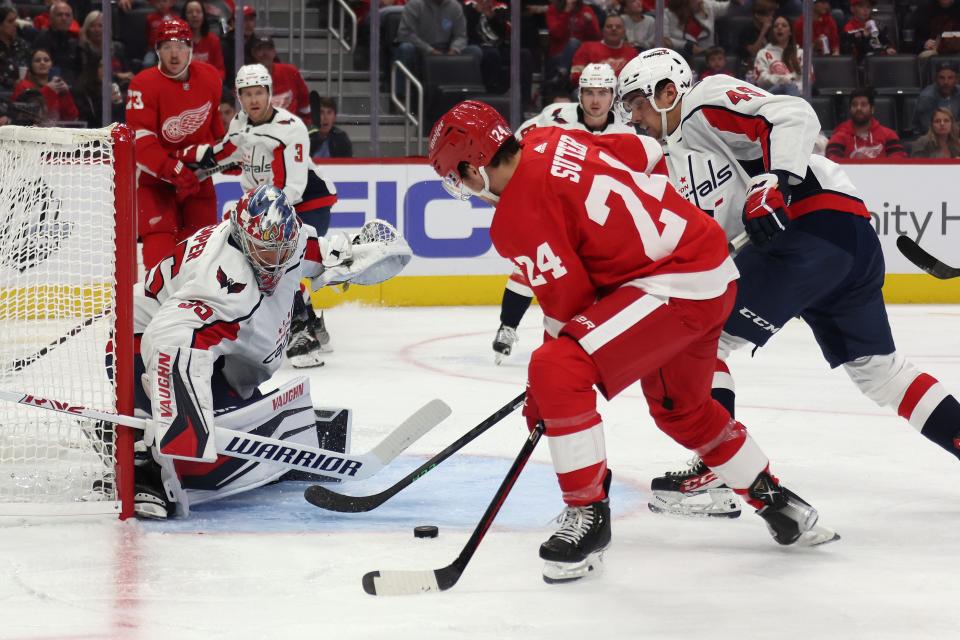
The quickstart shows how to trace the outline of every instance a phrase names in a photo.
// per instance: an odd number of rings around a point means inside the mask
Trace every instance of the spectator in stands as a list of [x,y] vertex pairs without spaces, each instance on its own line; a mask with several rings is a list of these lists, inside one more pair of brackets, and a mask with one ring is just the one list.
[[[479,48],[481,52],[481,69],[487,93],[504,94],[510,87],[510,17],[508,5],[497,0],[465,0],[464,9],[467,26],[468,43]],[[520,57],[520,76],[522,107],[529,107],[532,93],[533,59],[530,51],[521,46]]]
[[701,79],[714,75],[725,74],[731,73],[726,67],[726,53],[723,47],[715,46],[707,50],[705,54],[705,68],[700,72],[699,77]]
[[155,50],[158,30],[160,26],[164,21],[173,19],[178,17],[174,10],[175,0],[149,0],[150,4],[155,8],[155,11],[147,15],[146,22],[145,35],[147,39],[147,51],[143,60],[143,67],[146,68],[157,64],[157,55]]
[[542,71],[545,52],[545,47],[541,46],[540,32],[549,33],[546,21],[546,15],[551,4],[551,0],[522,0],[522,17],[520,26],[521,32],[521,46],[531,52],[535,69]]
[[233,98],[225,95],[219,106],[219,114],[225,130],[229,129],[229,125],[237,113]]
[[829,140],[826,152],[827,157],[834,160],[849,158],[858,159],[885,158],[906,158],[907,154],[897,134],[892,130],[881,125],[874,116],[874,93],[870,87],[855,89],[851,94],[849,109],[851,118],[839,124]]
[[352,144],[347,133],[336,126],[337,108],[336,102],[332,98],[322,97],[319,101],[318,127],[310,132],[310,153],[312,158],[348,158],[353,156]]
[[39,34],[34,43],[34,48],[46,49],[53,58],[54,74],[63,78],[68,84],[76,81],[82,68],[82,62],[77,35],[70,32],[70,27],[73,22],[73,11],[69,4],[57,1],[50,8],[50,27]]
[[947,108],[938,107],[933,112],[927,133],[915,141],[911,150],[911,157],[928,158],[960,158],[960,140],[954,114]]
[[591,63],[605,63],[611,66],[617,74],[627,62],[636,57],[638,53],[634,47],[626,43],[624,22],[621,16],[609,13],[604,20],[602,40],[584,42],[577,50],[572,61],[570,81],[574,87],[578,86],[580,76],[585,66]]
[[[236,73],[234,42],[234,23],[232,12],[228,20],[228,28],[221,38],[221,50],[228,81],[231,86]],[[244,4],[243,14],[244,60],[242,64],[249,64],[253,63],[251,44],[257,36],[255,32],[257,15],[253,7]]]
[[936,108],[947,108],[956,118],[960,117],[960,93],[957,86],[958,67],[954,61],[945,60],[938,63],[936,69],[935,82],[922,90],[917,98],[912,125],[914,133],[926,131]]
[[0,89],[7,91],[12,90],[15,85],[21,78],[20,69],[25,69],[29,65],[30,55],[29,45],[18,34],[16,9],[9,7],[0,7]]
[[581,0],[552,0],[546,15],[549,37],[549,43],[545,73],[547,81],[563,84],[563,79],[569,75],[574,54],[583,42],[601,39],[601,35],[598,20],[595,12]]
[[226,72],[220,42],[216,35],[211,33],[204,9],[203,3],[199,0],[188,0],[181,9],[181,16],[190,27],[193,34],[193,58],[212,65],[220,72],[221,79],[225,79]]
[[873,8],[873,0],[852,0],[851,4],[852,18],[844,25],[843,34],[842,52],[854,55],[861,61],[868,55],[892,55],[897,53],[896,49],[892,46],[885,27],[881,29],[875,21],[870,18]]
[[276,48],[272,38],[268,36],[259,36],[251,44],[251,50],[254,61],[265,66],[271,75],[273,83],[271,102],[273,106],[286,109],[301,118],[305,124],[309,126],[311,121],[308,89],[299,71],[294,65],[277,62]]
[[[103,66],[101,61],[90,59],[90,66],[85,67],[76,86],[73,91],[73,98],[78,110],[77,120],[83,121],[90,128],[98,128],[103,126],[102,115],[102,97],[101,90],[103,79]],[[124,97],[117,83],[112,83],[111,104],[111,115],[110,122],[123,122],[124,114]]]
[[479,65],[481,53],[478,47],[468,45],[466,20],[462,6],[458,0],[410,0],[404,6],[395,44],[393,50],[394,58],[399,61],[418,77],[422,77],[422,62],[425,56],[434,55],[457,55],[463,53],[475,56]]
[[[52,21],[53,4],[58,4],[59,0],[43,0],[48,8],[47,12],[36,15],[33,19],[33,26],[39,32],[50,28]],[[73,9],[71,6],[71,20],[68,29],[71,34],[75,37],[79,36],[80,26],[73,16]]]
[[[812,27],[813,35],[813,54],[838,56],[840,52],[840,41],[837,23],[832,14],[831,2],[827,0],[815,0],[813,7],[813,23]],[[801,16],[794,21],[793,30],[797,42],[803,43],[803,17]]]
[[[84,20],[78,39],[82,63],[81,77],[89,69],[94,71],[102,58],[102,43],[103,27],[101,11],[90,11]],[[127,69],[125,51],[122,43],[113,40],[111,50],[112,78],[124,87],[128,85],[134,74]]]
[[803,51],[797,44],[793,36],[790,21],[784,16],[779,16],[774,21],[770,31],[769,42],[756,54],[755,65],[756,84],[771,93],[802,96],[802,65]]
[[727,13],[731,4],[740,4],[741,0],[667,0],[664,18],[664,45],[677,51],[687,58],[700,54],[706,49],[716,44],[715,21]]
[[13,92],[13,99],[17,100],[20,95],[29,90],[34,89],[39,90],[44,97],[47,115],[50,120],[57,121],[75,121],[78,116],[78,111],[71,95],[69,86],[62,77],[49,75],[54,64],[51,53],[47,50],[42,48],[38,48],[33,51],[25,78],[17,83]]
[[645,14],[644,5],[644,0],[625,0],[623,16],[626,41],[640,52],[655,46],[655,19],[651,16]]
[[742,63],[751,69],[747,79],[752,81],[753,69],[755,57],[758,51],[768,44],[767,38],[772,26],[776,8],[776,4],[771,0],[754,0],[752,11],[753,22],[741,30],[737,38],[738,46],[738,54]]
[[[917,10],[915,19],[916,29],[916,41],[921,44],[920,57],[935,55],[950,55],[960,53],[960,38],[953,35],[960,31],[960,4],[953,0],[926,0]],[[944,34],[952,34],[945,37]]]

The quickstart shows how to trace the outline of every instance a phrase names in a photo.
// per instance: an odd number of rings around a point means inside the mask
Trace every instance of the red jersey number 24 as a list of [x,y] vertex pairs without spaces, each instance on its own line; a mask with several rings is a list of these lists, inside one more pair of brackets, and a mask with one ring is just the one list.
[[515,261],[523,270],[531,287],[543,286],[547,283],[546,275],[548,274],[555,280],[567,274],[567,270],[548,243],[544,242],[538,246],[535,260],[525,256],[516,256]]

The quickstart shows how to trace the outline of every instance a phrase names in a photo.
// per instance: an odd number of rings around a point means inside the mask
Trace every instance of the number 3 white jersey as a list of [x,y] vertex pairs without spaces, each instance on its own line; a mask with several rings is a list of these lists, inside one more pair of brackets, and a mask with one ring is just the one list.
[[725,230],[729,240],[744,231],[741,216],[748,183],[753,176],[778,170],[790,173],[792,201],[788,211],[792,219],[813,211],[827,209],[861,215],[869,215],[854,185],[836,163],[811,153],[821,128],[812,106],[800,98],[771,94],[744,81],[725,75],[704,78],[683,96],[680,125],[666,139],[670,178],[679,193],[715,218]]
[[334,184],[325,180],[319,168],[309,155],[310,147],[308,131],[301,119],[283,108],[274,108],[273,116],[266,123],[252,124],[244,111],[239,112],[231,122],[224,140],[218,146],[215,155],[220,165],[238,161],[242,164],[241,184],[245,192],[263,184],[272,184],[281,189],[299,213],[324,206],[332,206],[336,201],[336,192]]
[[143,283],[136,285],[134,300],[134,331],[140,338],[140,352],[148,371],[157,346],[170,346],[207,350],[224,359],[223,373],[230,385],[246,399],[280,367],[289,332],[294,295],[299,292],[300,279],[316,277],[324,270],[321,263],[326,246],[309,225],[302,225],[294,259],[271,296],[261,293],[249,262],[230,234],[230,221],[225,221],[217,225],[206,227],[178,245],[173,253],[148,272]]

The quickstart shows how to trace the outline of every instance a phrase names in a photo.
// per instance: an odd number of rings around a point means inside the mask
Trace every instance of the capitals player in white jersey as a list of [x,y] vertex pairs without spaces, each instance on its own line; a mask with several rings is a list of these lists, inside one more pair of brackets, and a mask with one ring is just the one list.
[[[960,404],[934,377],[922,372],[896,351],[881,291],[885,271],[882,251],[868,212],[856,188],[838,165],[811,152],[821,127],[811,106],[800,98],[775,95],[730,76],[716,74],[693,84],[691,70],[682,57],[668,49],[651,49],[626,64],[619,77],[620,103],[634,121],[665,141],[670,178],[682,195],[715,217],[731,240],[745,230],[751,241],[734,259],[740,272],[736,302],[722,333],[713,384],[713,396],[734,415],[734,384],[724,360],[732,350],[750,344],[762,346],[792,317],[801,317],[810,327],[830,367],[842,366],[862,393],[880,405],[893,408],[924,436],[954,456],[960,457]],[[695,458],[687,470],[654,479],[655,510],[734,517],[740,513],[735,500],[703,462]],[[687,498],[707,491],[714,500],[698,505]]]
[[[379,243],[359,243],[343,234],[318,239],[312,227],[300,223],[282,191],[271,185],[262,185],[244,195],[226,220],[217,225],[205,227],[175,247],[175,251],[149,271],[135,293],[135,331],[138,347],[136,367],[144,384],[136,389],[136,407],[153,417],[156,428],[144,438],[153,456],[137,467],[135,509],[140,516],[157,517],[188,513],[190,503],[234,493],[277,479],[284,470],[224,456],[217,457],[212,439],[199,432],[207,425],[229,421],[229,410],[254,405],[263,397],[258,388],[281,367],[283,352],[289,338],[292,313],[291,301],[302,278],[310,278],[317,288],[331,282],[348,282],[382,263]],[[288,424],[288,416],[276,413],[276,403],[263,402],[254,412],[262,419],[230,427],[279,438],[290,434],[278,432],[293,427],[303,431],[303,424]],[[176,387],[176,412],[170,414],[170,388]],[[169,375],[175,369],[183,386]],[[400,257],[397,268],[391,276],[407,263]]]
[[[613,107],[617,83],[616,73],[610,65],[605,63],[591,63],[585,67],[579,79],[579,102],[554,104],[547,107],[538,115],[524,122],[517,132],[517,138],[522,140],[523,136],[534,129],[544,127],[558,127],[564,129],[586,131],[597,135],[630,133],[635,134],[637,129],[625,121]],[[508,280],[501,303],[500,324],[493,345],[495,364],[500,364],[505,356],[509,356],[518,340],[516,330],[523,316],[531,304],[533,293],[521,271],[515,270]]]
[[[220,143],[198,153],[201,168],[207,169],[239,163],[242,188],[246,191],[263,184],[271,184],[281,189],[303,223],[314,227],[318,236],[324,236],[329,228],[331,208],[337,198],[333,181],[327,181],[309,155],[309,134],[303,121],[292,113],[271,103],[272,79],[267,69],[258,63],[241,67],[236,74],[235,85],[242,108],[231,121],[225,137]],[[287,353],[292,364],[298,368],[323,365],[320,353],[330,340],[322,316],[316,317],[309,299],[309,291],[304,290],[295,302],[293,339]]]

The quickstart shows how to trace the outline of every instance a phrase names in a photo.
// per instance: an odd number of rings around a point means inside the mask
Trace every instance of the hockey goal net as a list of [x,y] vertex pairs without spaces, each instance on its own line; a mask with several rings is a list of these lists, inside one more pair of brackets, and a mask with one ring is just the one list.
[[[132,414],[132,288],[136,276],[133,135],[123,124],[97,130],[0,126],[0,389],[30,394],[103,411]],[[132,510],[132,434],[115,425],[0,401],[0,515],[62,515],[111,513],[126,517]]]

